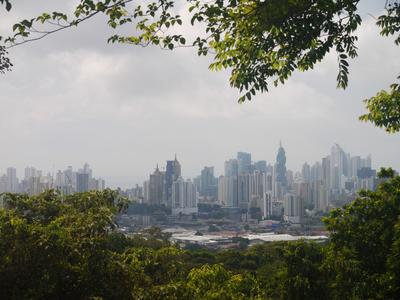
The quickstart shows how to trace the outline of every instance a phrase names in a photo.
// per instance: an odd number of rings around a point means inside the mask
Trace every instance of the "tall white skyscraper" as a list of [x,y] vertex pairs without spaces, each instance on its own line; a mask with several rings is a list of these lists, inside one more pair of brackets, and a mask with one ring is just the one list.
[[198,194],[195,186],[192,181],[188,180],[189,181],[184,181],[183,177],[179,177],[174,182],[172,186],[172,211],[173,215],[180,215],[178,214],[189,215],[198,212],[197,204],[198,200]]
[[344,184],[343,181],[343,175],[346,176],[348,175],[348,156],[338,144],[336,144],[331,148],[330,163],[330,185],[331,189],[336,190],[340,190]]
[[16,174],[16,169],[12,167],[8,167],[10,168],[7,168],[7,180],[8,178],[7,187],[7,192],[15,193],[18,192],[18,180]]
[[301,223],[304,208],[300,197],[296,196],[296,195],[291,193],[287,193],[285,196],[284,203],[284,219],[288,222],[293,223],[297,223],[295,224]]
[[237,176],[232,177],[226,176],[220,176],[218,180],[218,202],[219,202],[221,206],[228,207],[237,207],[239,206],[238,201],[238,183]]

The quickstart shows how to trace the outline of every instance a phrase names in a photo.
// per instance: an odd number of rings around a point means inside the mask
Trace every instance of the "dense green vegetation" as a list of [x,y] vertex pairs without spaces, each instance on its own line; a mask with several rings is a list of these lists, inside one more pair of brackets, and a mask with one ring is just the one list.
[[[242,242],[240,249],[213,251],[198,247],[182,249],[170,243],[167,235],[154,227],[140,235],[127,237],[118,232],[114,219],[115,214],[126,208],[126,201],[113,191],[93,192],[64,196],[52,191],[33,197],[9,194],[2,195],[4,206],[0,211],[0,293],[4,299],[270,299],[395,299],[400,287],[400,176],[383,181],[376,192],[361,192],[358,198],[348,206],[331,212],[325,221],[332,234],[329,242],[323,244],[310,242],[270,243],[248,247]],[[380,172],[382,176],[393,176],[393,171]]]

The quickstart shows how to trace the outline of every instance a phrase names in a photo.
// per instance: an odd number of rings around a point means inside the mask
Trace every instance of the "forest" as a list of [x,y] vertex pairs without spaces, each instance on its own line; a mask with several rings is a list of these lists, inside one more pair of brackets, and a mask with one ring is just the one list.
[[128,202],[115,191],[87,192],[64,196],[55,191],[48,191],[35,197],[19,194],[3,194],[0,215],[0,293],[4,299],[339,299],[395,299],[400,291],[400,179],[391,169],[383,169],[379,174],[383,181],[376,191],[361,191],[355,201],[345,207],[334,210],[323,220],[331,234],[328,242],[320,243],[307,241],[266,243],[254,246],[228,250],[209,250],[199,247],[180,248],[169,241],[169,236],[157,228],[150,228],[140,234],[127,236],[119,232],[115,216],[128,208]]

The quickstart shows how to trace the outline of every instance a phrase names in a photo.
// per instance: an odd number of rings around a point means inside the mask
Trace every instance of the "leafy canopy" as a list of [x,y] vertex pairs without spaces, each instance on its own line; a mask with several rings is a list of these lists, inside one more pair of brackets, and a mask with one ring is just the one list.
[[0,293],[4,299],[197,299],[384,299],[397,299],[400,289],[400,179],[391,168],[379,171],[382,182],[376,191],[362,191],[354,202],[342,208],[332,211],[325,221],[331,233],[330,240],[323,244],[306,241],[282,243],[266,243],[247,248],[214,251],[199,247],[193,250],[181,249],[168,241],[168,236],[156,228],[150,228],[139,235],[127,236],[116,231],[115,214],[126,208],[126,200],[113,191],[89,192],[66,196],[50,191],[37,196],[6,194],[1,196],[5,207],[0,209]]

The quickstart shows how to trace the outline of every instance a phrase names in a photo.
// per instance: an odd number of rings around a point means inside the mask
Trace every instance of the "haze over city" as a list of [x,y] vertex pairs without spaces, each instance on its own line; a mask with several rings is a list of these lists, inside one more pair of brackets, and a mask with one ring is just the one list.
[[[2,134],[0,171],[12,166],[20,170],[29,165],[45,170],[62,169],[69,165],[80,166],[87,161],[110,186],[129,187],[146,179],[157,163],[163,164],[176,153],[183,164],[183,172],[186,177],[196,177],[204,165],[215,166],[215,174],[223,174],[223,161],[235,155],[237,151],[251,152],[254,159],[273,163],[276,158],[276,150],[281,139],[287,152],[287,167],[299,171],[304,162],[312,163],[329,153],[331,145],[338,142],[346,151],[364,156],[372,155],[374,168],[389,166],[400,170],[399,154],[400,140],[399,135],[390,135],[368,123],[362,123],[357,119],[364,111],[362,100],[389,86],[397,74],[400,64],[400,56],[391,38],[379,37],[373,16],[381,12],[382,7],[372,0],[362,2],[359,12],[365,21],[359,31],[359,57],[351,62],[349,88],[344,91],[336,89],[337,61],[334,55],[328,57],[311,72],[295,74],[286,84],[241,105],[237,103],[238,93],[228,85],[228,72],[215,73],[208,70],[209,58],[198,58],[194,49],[181,49],[171,52],[154,48],[108,45],[105,40],[112,32],[101,17],[82,25],[79,30],[71,29],[38,42],[14,48],[10,55],[15,64],[12,72],[0,79],[0,130]],[[0,30],[7,33],[14,21],[37,15],[43,10],[28,1],[18,1],[11,12],[0,19]],[[70,9],[72,4],[63,1],[44,1],[47,8]]]

